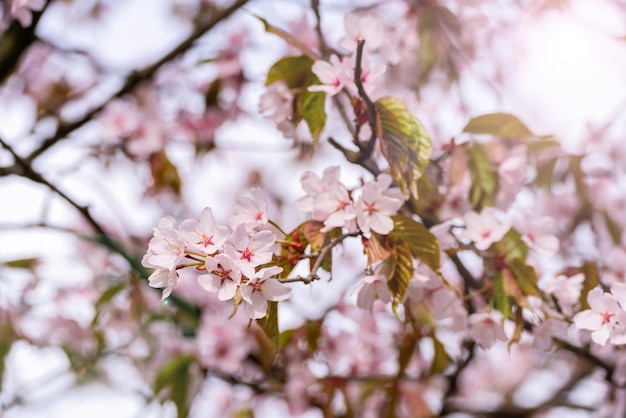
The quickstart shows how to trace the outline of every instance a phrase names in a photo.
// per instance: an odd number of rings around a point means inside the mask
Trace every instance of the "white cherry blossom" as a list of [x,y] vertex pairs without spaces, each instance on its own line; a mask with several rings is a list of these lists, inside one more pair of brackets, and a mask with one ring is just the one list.
[[207,254],[212,255],[221,250],[228,236],[229,231],[227,227],[217,225],[212,212],[211,208],[205,208],[200,215],[200,220],[190,219],[181,222],[179,229],[181,235],[192,249],[198,250]]
[[258,319],[264,317],[267,311],[267,301],[282,301],[288,299],[291,294],[291,288],[281,283],[273,277],[282,272],[282,268],[276,266],[268,267],[260,270],[246,283],[240,287],[241,296],[245,304],[245,308],[246,312],[251,319]]
[[246,277],[254,277],[256,267],[271,261],[273,254],[271,248],[274,243],[276,238],[272,232],[268,230],[258,231],[249,237],[244,224],[240,224],[235,229],[224,249],[226,255],[233,259],[236,265]]
[[234,297],[241,281],[242,274],[233,260],[224,254],[217,254],[216,256],[207,258],[205,264],[207,274],[201,275],[197,279],[199,284],[206,290],[212,292],[218,292],[218,300],[229,300]]
[[368,233],[370,229],[380,234],[384,235],[388,234],[392,231],[394,226],[391,216],[397,213],[404,203],[404,198],[398,188],[390,188],[392,181],[392,177],[386,174],[380,174],[376,181],[367,183],[363,186],[360,198],[355,205],[358,226],[364,233]]
[[502,316],[500,312],[496,311],[490,312],[481,312],[471,314],[468,318],[468,322],[470,327],[469,336],[484,349],[488,349],[494,345],[496,341],[507,341],[508,339],[502,326]]
[[491,207],[485,207],[480,214],[473,212],[468,212],[464,217],[466,228],[458,234],[459,236],[473,242],[478,250],[483,251],[490,247],[494,243],[503,238],[510,228],[510,224],[502,219],[503,215],[499,210]]
[[392,296],[387,286],[387,282],[388,280],[386,276],[379,274],[365,276],[362,282],[351,294],[357,296],[356,306],[362,309],[371,310],[376,299],[377,299],[384,303],[388,303],[392,300]]

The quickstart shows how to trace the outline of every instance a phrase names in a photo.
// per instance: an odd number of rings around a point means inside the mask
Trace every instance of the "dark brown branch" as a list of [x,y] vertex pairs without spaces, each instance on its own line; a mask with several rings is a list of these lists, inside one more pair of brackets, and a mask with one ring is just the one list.
[[339,244],[349,237],[354,237],[359,235],[359,233],[351,233],[347,234],[344,234],[338,237],[334,240],[329,243],[321,249],[314,264],[311,269],[310,273],[306,276],[301,276],[290,278],[279,279],[279,281],[283,283],[302,282],[308,284],[312,282],[320,279],[317,273],[321,266],[325,258],[332,249]]
[[6,149],[14,158],[14,166],[21,168],[21,176],[29,179],[45,186],[55,193],[60,197],[66,201],[78,211],[92,227],[97,232],[100,234],[106,235],[106,233],[99,223],[93,218],[87,206],[81,206],[53,184],[51,183],[38,172],[33,169],[30,164],[18,155],[11,146],[7,144],[4,140],[0,139],[0,145]]
[[32,13],[32,24],[25,29],[17,20],[13,20],[0,39],[0,85],[14,72],[15,68],[23,54],[36,39],[35,32],[41,17],[51,2],[49,0],[41,11]]
[[153,77],[158,70],[165,64],[171,61],[189,49],[196,41],[199,38],[233,13],[246,4],[250,0],[238,0],[229,7],[216,12],[206,23],[198,25],[190,35],[167,54],[151,65],[141,70],[136,71],[131,74],[121,88],[106,100],[74,122],[66,123],[61,123],[55,134],[47,139],[24,160],[29,163],[38,157],[55,144],[64,139],[71,133],[84,125],[88,122],[108,104],[112,99],[122,97],[129,93],[142,82]]
[[365,40],[359,39],[357,46],[354,79],[358,92],[359,96],[366,104],[368,115],[368,121],[371,131],[370,139],[361,149],[361,160],[368,160],[373,151],[376,140],[378,127],[377,120],[377,114],[375,106],[371,99],[365,90],[361,79],[362,73],[362,65],[363,51]]
[[319,8],[320,4],[320,0],[311,0],[311,7],[314,13],[316,20],[315,30],[318,40],[321,55],[324,59],[328,59],[328,50],[323,33],[321,27],[321,17]]

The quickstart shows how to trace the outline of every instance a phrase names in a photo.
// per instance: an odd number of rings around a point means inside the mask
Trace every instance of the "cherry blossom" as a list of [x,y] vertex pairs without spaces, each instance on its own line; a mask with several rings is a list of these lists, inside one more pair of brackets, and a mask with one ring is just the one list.
[[481,312],[471,314],[468,318],[468,322],[470,327],[469,336],[484,349],[489,349],[494,345],[496,341],[507,341],[508,339],[502,326],[502,315],[497,311],[490,312]]
[[235,264],[246,277],[255,277],[255,268],[272,260],[273,253],[271,249],[276,239],[274,235],[271,231],[267,230],[256,232],[249,237],[244,224],[240,224],[235,229],[225,246],[225,254],[234,260]]
[[361,309],[372,310],[375,300],[379,300],[384,303],[388,303],[392,300],[392,296],[387,287],[387,282],[388,280],[386,276],[380,274],[366,275],[360,285],[351,293],[357,297],[356,305]]
[[567,314],[571,315],[574,305],[578,302],[584,279],[584,274],[580,273],[570,277],[563,275],[558,275],[555,277],[550,277],[545,280],[542,287],[547,294],[552,295],[556,298],[562,310]]
[[[365,91],[368,95],[372,94],[377,86],[377,83],[385,73],[387,69],[386,65],[378,64],[371,65],[369,55],[364,51],[361,63],[361,70],[360,81]],[[356,56],[353,56],[347,61],[351,67],[345,82],[346,88],[354,95],[358,95],[358,90],[354,80],[354,73],[356,65]]]
[[154,230],[154,235],[149,244],[148,250],[142,260],[142,264],[146,267],[173,271],[176,267],[185,256],[186,243],[178,231],[173,228],[175,221],[171,216],[165,216],[159,221],[158,225]]
[[365,41],[364,47],[370,51],[374,51],[378,49],[383,45],[387,38],[385,21],[377,16],[367,14],[363,15],[351,14],[347,14],[345,18],[345,27],[348,34],[339,40],[339,46],[344,49],[351,52],[356,51],[357,44],[360,39]]
[[611,336],[613,328],[617,326],[617,315],[621,310],[617,301],[611,293],[607,293],[597,286],[589,292],[587,299],[591,309],[580,312],[574,316],[573,321],[577,328],[592,331],[591,337],[594,342],[600,345],[605,345]]
[[155,269],[148,278],[148,282],[150,287],[157,288],[163,288],[162,296],[161,300],[164,300],[171,295],[173,289],[176,285],[178,281],[179,276],[177,270],[171,270]]
[[240,287],[242,299],[246,303],[245,308],[246,312],[251,319],[256,319],[264,317],[267,311],[267,301],[282,301],[288,299],[291,294],[291,289],[273,277],[281,272],[282,268],[275,266],[260,269],[255,275],[249,278],[250,280]]
[[207,258],[205,262],[205,268],[208,274],[203,274],[198,277],[198,282],[205,290],[218,293],[218,299],[223,301],[232,299],[235,295],[240,284],[242,275],[241,272],[233,260],[224,254],[217,254],[216,256]]
[[317,75],[322,85],[313,85],[308,88],[309,91],[314,92],[325,92],[330,96],[334,96],[344,88],[346,79],[346,64],[335,55],[330,56],[330,62],[319,60],[314,63],[311,70]]
[[18,20],[23,27],[27,27],[31,25],[32,21],[32,11],[41,11],[44,7],[46,3],[46,0],[10,0],[10,13],[14,18]]
[[404,198],[398,188],[390,188],[392,181],[392,177],[386,174],[381,174],[375,181],[366,183],[363,187],[361,192],[361,196],[355,205],[357,217],[357,223],[362,232],[369,233],[370,229],[380,234],[385,235],[392,231],[394,226],[390,216],[396,214],[397,212],[404,203]]
[[252,198],[244,196],[239,196],[236,200],[234,209],[235,213],[231,218],[231,225],[235,226],[239,224],[245,224],[247,231],[251,232],[256,230],[260,227],[268,224],[268,206],[267,199],[263,191],[258,188],[253,188],[250,192]]
[[553,223],[552,219],[548,217],[536,218],[528,219],[523,228],[525,232],[522,235],[522,239],[529,248],[542,255],[547,256],[552,256],[559,250],[560,244],[558,238],[550,233]]
[[217,225],[214,218],[211,208],[205,208],[201,213],[200,220],[190,219],[182,221],[179,227],[180,234],[188,244],[191,249],[195,249],[210,255],[214,254],[221,250],[228,236],[229,232],[227,227]]
[[498,241],[503,238],[510,228],[510,224],[502,219],[502,213],[496,209],[491,207],[487,207],[482,210],[480,214],[473,212],[468,212],[464,217],[466,227],[463,231],[459,233],[459,236],[473,242],[478,250],[483,251],[490,247],[493,243]]

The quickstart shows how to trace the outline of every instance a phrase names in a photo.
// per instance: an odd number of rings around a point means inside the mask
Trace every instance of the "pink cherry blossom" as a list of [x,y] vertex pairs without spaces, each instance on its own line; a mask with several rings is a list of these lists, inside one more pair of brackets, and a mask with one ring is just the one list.
[[594,342],[604,346],[610,337],[613,328],[617,323],[616,315],[621,311],[617,301],[612,294],[604,292],[601,288],[597,287],[589,292],[587,299],[591,309],[580,312],[574,316],[573,321],[577,328],[592,331],[591,337]]
[[357,219],[357,223],[362,232],[369,233],[370,229],[380,234],[385,235],[389,234],[393,229],[394,225],[390,216],[396,214],[397,212],[404,203],[404,198],[398,188],[390,188],[392,181],[392,177],[386,174],[380,174],[376,181],[367,183],[363,186],[360,199],[356,202],[355,207]]
[[41,11],[44,7],[46,3],[46,0],[13,0],[9,3],[11,4],[10,11],[11,16],[18,20],[23,27],[29,27],[32,23],[32,11]]
[[338,43],[340,47],[348,51],[352,52],[356,51],[357,45],[359,40],[365,40],[364,48],[370,51],[378,50],[386,40],[387,36],[385,23],[383,19],[377,16],[367,15],[347,14],[345,18],[345,26],[347,33]]
[[502,326],[502,315],[497,311],[490,312],[483,312],[471,314],[468,318],[468,322],[470,327],[469,336],[484,349],[489,349],[494,345],[496,341],[507,341],[508,339]]
[[356,306],[362,309],[371,310],[374,304],[375,300],[379,300],[384,303],[388,303],[392,300],[392,296],[387,286],[387,282],[388,280],[386,276],[378,274],[365,276],[361,283],[351,294],[357,296]]
[[179,227],[180,234],[188,244],[191,249],[198,250],[207,254],[212,255],[221,250],[228,236],[229,231],[227,227],[217,225],[214,218],[211,208],[205,208],[200,215],[200,220],[192,219],[184,220]]
[[212,313],[203,316],[197,338],[198,350],[202,364],[209,368],[216,369],[228,373],[236,373],[240,371],[245,362],[247,356],[257,348],[252,335],[247,328],[248,321],[244,318],[238,315],[226,322],[218,315]]
[[225,254],[235,261],[236,265],[244,275],[250,278],[255,276],[255,268],[271,261],[273,256],[271,249],[276,239],[273,233],[269,230],[265,230],[254,233],[249,237],[244,224],[240,224],[235,229],[228,242],[225,246]]
[[157,288],[163,288],[162,296],[161,300],[164,300],[171,295],[173,289],[176,285],[178,281],[179,276],[177,270],[171,270],[155,269],[151,274],[148,279],[148,283],[150,287]]
[[282,301],[289,298],[291,294],[291,289],[273,277],[281,272],[282,268],[275,266],[259,270],[246,284],[240,287],[242,299],[246,303],[245,308],[246,312],[251,319],[258,319],[264,317],[267,311],[267,301]]
[[313,85],[308,88],[309,91],[314,92],[324,92],[331,96],[333,96],[340,92],[344,87],[346,78],[346,64],[339,59],[335,54],[330,57],[330,62],[319,60],[314,63],[312,67],[312,71],[319,79],[322,84],[320,85]]
[[240,196],[236,199],[234,211],[236,212],[231,218],[231,226],[235,226],[241,224],[245,224],[247,231],[250,232],[257,230],[259,226],[268,225],[268,206],[267,199],[263,191],[258,188],[253,188],[250,193],[253,197]]
[[502,219],[502,213],[493,207],[485,207],[479,215],[475,212],[469,212],[464,217],[466,227],[463,231],[459,233],[459,236],[473,242],[478,250],[483,251],[490,247],[493,243],[498,241],[503,238],[510,228],[510,224]]
[[207,273],[198,277],[198,282],[205,290],[218,293],[218,299],[223,301],[232,299],[235,295],[241,281],[242,276],[241,272],[233,260],[224,254],[217,254],[216,256],[207,258],[205,262],[205,266]]
[[294,97],[285,81],[279,81],[273,83],[267,87],[265,92],[260,98],[259,105],[259,109],[265,118],[278,125],[286,121],[288,124],[292,116],[293,110],[293,101]]
[[584,279],[584,273],[580,273],[570,277],[563,275],[547,278],[543,283],[543,290],[549,295],[553,295],[557,300],[561,309],[567,314],[571,315],[573,307],[578,301]]
[[186,243],[178,231],[173,228],[175,221],[171,216],[165,216],[159,221],[158,225],[154,230],[154,235],[149,244],[148,250],[142,260],[142,265],[151,268],[156,268],[164,270],[174,270],[176,267],[185,256]]
[[[378,80],[383,76],[387,69],[386,65],[378,64],[371,65],[370,62],[369,55],[365,51],[362,56],[361,65],[361,70],[360,81],[365,91],[369,96],[373,93],[377,85],[376,82]],[[354,81],[356,62],[356,57],[354,54],[346,65],[351,65],[345,82],[346,88],[354,95],[358,95],[358,89]]]
[[560,246],[558,238],[554,235],[550,234],[553,224],[552,218],[547,217],[546,217],[528,219],[524,226],[525,231],[522,235],[522,239],[529,248],[542,255],[547,256],[552,256],[559,250]]
[[340,166],[328,166],[324,171],[321,178],[316,174],[308,171],[303,174],[301,178],[302,188],[307,194],[296,201],[296,206],[299,210],[312,213],[313,219],[323,222],[327,219],[330,213],[320,208],[319,201],[320,196],[327,194],[331,189],[341,188],[340,177]]

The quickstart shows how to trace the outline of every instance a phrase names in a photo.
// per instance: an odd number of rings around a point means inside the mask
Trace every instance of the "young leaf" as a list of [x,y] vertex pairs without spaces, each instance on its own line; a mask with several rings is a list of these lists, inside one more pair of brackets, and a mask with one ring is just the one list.
[[527,246],[521,238],[521,234],[514,228],[510,228],[503,238],[495,244],[495,247],[504,258],[504,260],[508,262],[514,259],[526,260],[528,250]]
[[394,228],[389,235],[394,241],[401,241],[407,243],[413,257],[418,258],[424,262],[433,272],[438,272],[440,267],[440,251],[436,237],[421,223],[414,220],[407,216],[399,215],[392,216],[394,224]]
[[503,137],[516,138],[522,138],[535,136],[517,117],[507,113],[493,113],[479,116],[470,120],[463,130],[463,132],[477,134],[486,134]]
[[393,300],[397,303],[401,302],[408,287],[408,284],[413,275],[413,257],[409,245],[403,242],[394,243],[394,244],[391,250],[391,255],[388,259],[391,264],[392,272],[387,282],[387,286],[393,296]]
[[418,181],[427,167],[432,151],[431,139],[420,121],[412,115],[401,101],[392,97],[383,97],[375,102],[377,116],[378,136],[382,153],[388,162],[390,167],[392,176],[396,181],[406,198],[412,197],[418,199]]
[[470,202],[475,210],[479,210],[486,206],[493,206],[497,189],[497,177],[489,162],[487,155],[482,147],[478,143],[473,143],[468,149],[468,163],[471,181],[470,188]]
[[164,390],[168,386],[170,389],[168,396],[176,406],[178,418],[183,418],[188,416],[188,404],[187,399],[191,379],[190,368],[196,361],[195,356],[190,354],[184,354],[173,358],[166,362],[159,371],[156,377],[154,385],[154,393],[157,394]]
[[27,269],[29,270],[34,268],[40,262],[39,258],[26,258],[18,259],[7,261],[3,263],[6,267],[20,269]]
[[493,292],[494,298],[495,308],[502,313],[505,319],[508,319],[511,313],[511,305],[509,296],[505,290],[504,280],[502,271],[498,271],[493,278]]
[[433,335],[434,353],[434,357],[431,365],[430,372],[430,376],[439,375],[444,372],[451,362],[451,357],[446,353],[445,348],[441,342]]
[[522,291],[525,295],[536,296],[540,296],[540,290],[537,284],[538,278],[536,273],[533,267],[525,263],[522,259],[517,258],[510,261],[508,265]]
[[257,320],[257,322],[263,330],[273,345],[274,350],[278,351],[279,347],[279,339],[280,335],[278,327],[278,303],[273,301],[268,301],[268,307],[266,316],[262,318]]
[[[300,94],[301,100],[300,105],[297,107],[301,116],[305,121],[313,138],[313,146],[316,147],[320,136],[326,122],[325,102],[326,94],[322,92],[309,92],[307,88]],[[312,85],[319,84],[319,79],[313,74],[312,74],[306,84],[307,87]]]
[[312,73],[311,68],[314,62],[310,57],[303,55],[299,56],[293,56],[281,58],[275,63],[273,65],[268,72],[265,84],[267,86],[278,81],[285,81],[288,86],[292,89],[298,88],[304,86]]
[[322,92],[308,92],[308,86],[320,84],[318,77],[312,71],[312,66],[314,62],[309,56],[302,55],[294,57],[285,57],[280,59],[270,68],[266,80],[266,86],[278,81],[284,81],[294,92],[294,112],[292,116],[292,120],[295,126],[302,120],[306,122],[314,141],[314,146],[316,146],[326,122],[325,102],[326,94]]

